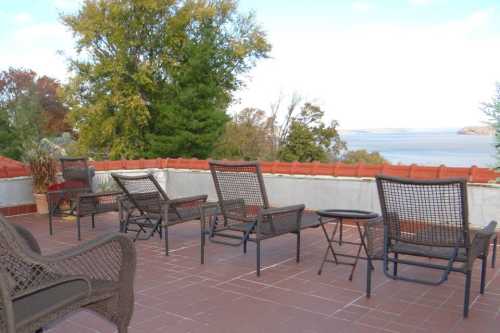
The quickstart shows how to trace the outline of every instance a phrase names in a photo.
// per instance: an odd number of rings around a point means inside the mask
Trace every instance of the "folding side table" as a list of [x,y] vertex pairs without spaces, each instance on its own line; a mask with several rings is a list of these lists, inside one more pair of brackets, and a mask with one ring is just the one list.
[[[328,243],[323,260],[319,269],[318,274],[321,274],[325,263],[328,262],[352,266],[349,278],[351,282],[359,259],[363,259],[366,260],[368,255],[365,239],[365,233],[362,228],[362,223],[363,225],[368,221],[379,217],[379,214],[373,212],[358,210],[329,209],[327,210],[321,210],[317,212],[320,218],[320,223],[326,239]],[[343,222],[345,218],[353,221],[357,229],[360,240],[359,242],[348,241],[343,239]],[[353,245],[358,247],[356,256],[344,253],[336,253],[332,245],[332,244],[337,243],[340,247],[344,244]],[[325,226],[328,223],[336,223],[330,236],[328,233]],[[353,262],[340,261],[337,257],[341,257],[354,258]],[[329,251],[333,255],[333,260],[328,258]],[[364,249],[366,257],[361,256],[361,250]],[[335,238],[338,230],[338,239]]]

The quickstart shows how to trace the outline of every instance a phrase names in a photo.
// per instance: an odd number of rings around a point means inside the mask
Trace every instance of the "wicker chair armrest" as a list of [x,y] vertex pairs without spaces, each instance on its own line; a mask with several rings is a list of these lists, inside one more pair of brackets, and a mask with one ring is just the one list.
[[28,229],[16,224],[12,224],[12,225],[20,237],[23,239],[30,250],[38,254],[41,254],[41,249],[36,239],[35,238]]
[[496,232],[497,221],[491,221],[487,226],[480,230],[476,232],[472,241],[471,244],[468,261],[469,268],[472,269],[473,261],[477,258],[481,256],[487,256],[489,251],[489,245],[491,240]]
[[15,327],[15,323],[13,307],[12,300],[10,296],[10,290],[7,282],[10,276],[0,266],[0,332],[12,333],[16,333]]
[[91,279],[108,280],[118,282],[124,279],[128,280],[135,274],[136,254],[134,244],[128,237],[118,233],[111,233],[90,241],[80,246],[72,248],[50,256],[42,257],[43,261],[49,266],[52,271],[64,275],[84,275]]
[[384,247],[384,221],[382,217],[378,217],[367,221],[364,225],[365,230],[367,251],[368,256],[372,259],[380,259],[383,257]]
[[37,286],[25,290],[21,293],[17,293],[12,299],[13,301],[20,298],[30,295],[35,294],[40,291],[52,288],[65,283],[75,281],[79,281],[79,280],[83,281],[87,284],[88,288],[87,289],[87,293],[86,297],[90,297],[92,288],[91,286],[91,282],[86,276],[80,275],[71,276],[63,277],[49,281],[48,283],[44,283]]

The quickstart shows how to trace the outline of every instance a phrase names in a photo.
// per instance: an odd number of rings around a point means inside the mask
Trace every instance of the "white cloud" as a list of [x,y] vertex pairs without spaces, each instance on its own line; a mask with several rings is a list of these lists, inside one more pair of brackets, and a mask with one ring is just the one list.
[[373,4],[365,2],[357,1],[352,3],[352,9],[355,11],[362,12],[366,12],[371,10],[374,8]]
[[14,16],[14,21],[19,24],[24,24],[29,23],[32,21],[32,17],[31,14],[22,12],[15,15]]
[[8,48],[9,52],[4,52],[0,53],[0,63],[7,67],[19,67],[30,68],[42,75],[47,75],[52,76],[62,81],[66,80],[68,76],[66,63],[64,57],[58,54],[58,50],[62,50],[67,53],[73,54],[72,49],[73,42],[71,33],[69,33],[61,23],[33,23],[24,26],[18,29],[4,41],[4,46]]
[[66,11],[74,11],[81,7],[83,0],[52,0],[52,3],[55,8],[59,10]]
[[479,108],[481,102],[489,100],[493,92],[495,81],[500,80],[500,34],[492,35],[490,27],[491,15],[477,12],[459,21],[440,24],[415,26],[391,24],[369,24],[342,29],[335,26],[312,27],[308,30],[288,27],[282,31],[273,31],[270,35],[273,46],[273,58],[260,63],[253,72],[247,88],[240,93],[241,103],[234,106],[234,111],[246,106],[254,106],[267,109],[282,91],[289,92],[297,91],[309,98],[317,98],[329,118],[339,120],[342,128],[411,127],[458,127],[480,123],[484,116]]

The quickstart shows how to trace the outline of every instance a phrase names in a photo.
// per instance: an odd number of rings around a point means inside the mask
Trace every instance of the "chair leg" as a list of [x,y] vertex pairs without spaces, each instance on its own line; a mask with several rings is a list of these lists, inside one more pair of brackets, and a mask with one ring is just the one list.
[[256,256],[257,256],[256,261],[257,261],[256,266],[257,264],[257,276],[260,276],[261,260],[261,247],[260,240],[257,240],[256,242],[257,246],[256,247],[257,251]]
[[81,239],[81,227],[80,216],[78,213],[77,218],[77,222],[76,220],[77,228],[77,238],[79,242]]
[[372,267],[372,263],[370,257],[368,257],[367,260],[367,271],[366,290],[366,297],[369,298],[370,298],[371,294],[371,283]]
[[468,317],[469,307],[470,294],[471,282],[471,271],[467,271],[466,276],[465,287],[464,300],[463,317],[466,318]]
[[485,286],[486,275],[487,267],[487,257],[483,257],[481,261],[482,265],[481,272],[480,291],[481,294],[484,294]]
[[[396,277],[397,277],[397,274],[398,266],[397,262],[394,262],[393,265],[393,276]],[[395,253],[394,255],[394,259],[397,260],[398,260],[398,253]]]
[[300,249],[301,245],[300,230],[297,233],[297,240],[296,257],[296,262],[299,263],[300,261]]
[[[52,236],[53,234],[53,230],[52,217],[52,213],[50,209],[49,208],[49,215],[48,213],[49,223],[49,235]],[[50,208],[50,204],[49,207]]]
[[168,234],[168,226],[166,225],[163,227],[164,231],[165,248],[165,255],[168,256],[169,256],[169,251]]
[[493,250],[491,264],[491,268],[495,268],[496,261],[496,257],[497,241],[497,236],[496,234],[493,240]]
[[201,232],[200,253],[200,263],[203,264],[204,264],[205,254],[205,234],[204,221],[202,221],[201,224]]

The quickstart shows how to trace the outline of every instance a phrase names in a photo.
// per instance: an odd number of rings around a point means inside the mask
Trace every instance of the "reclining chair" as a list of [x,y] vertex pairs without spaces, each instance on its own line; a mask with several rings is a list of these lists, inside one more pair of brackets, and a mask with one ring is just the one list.
[[[256,274],[260,277],[261,265],[261,241],[290,233],[295,233],[297,238],[296,247],[296,261],[300,262],[300,231],[304,228],[318,226],[319,222],[316,216],[303,219],[305,206],[302,204],[278,208],[271,208],[268,199],[259,162],[217,162],[213,161],[209,163],[218,199],[217,203],[202,205],[202,212],[201,263],[204,264],[204,256],[205,238],[208,233],[211,242],[233,246],[243,245],[245,254],[248,240],[257,244]],[[220,215],[223,220],[218,220]]]
[[[491,239],[496,237],[496,222],[492,221],[485,228],[475,231],[470,230],[467,203],[467,188],[465,179],[431,180],[413,180],[394,177],[380,176],[376,178],[383,219],[367,225],[368,262],[369,268],[373,259],[380,259],[384,260],[383,271],[388,278],[438,286],[446,281],[450,272],[459,272],[465,274],[465,289],[463,311],[463,316],[468,317],[472,269],[475,259],[481,259],[481,274],[480,293],[484,294],[488,252]],[[443,272],[440,278],[434,281],[403,275],[397,271],[400,264],[440,270]],[[367,296],[370,297],[371,281],[371,269],[367,268]],[[420,257],[443,260],[444,264],[438,261],[428,262],[411,258]],[[389,262],[394,266],[391,273],[389,269]]]
[[[143,240],[148,239],[156,233],[162,238],[162,229],[164,230],[165,246],[165,254],[169,255],[168,227],[181,223],[200,219],[200,215],[199,206],[206,201],[207,195],[202,195],[183,198],[170,199],[152,174],[148,174],[135,176],[130,176],[112,173],[113,178],[124,192],[124,197],[119,201],[120,219],[121,229],[123,233],[129,230],[136,231],[136,236],[134,240],[138,239]],[[130,229],[130,225],[135,225],[137,229]]]

